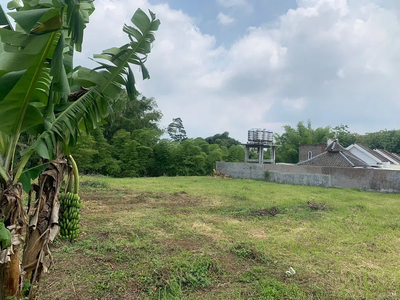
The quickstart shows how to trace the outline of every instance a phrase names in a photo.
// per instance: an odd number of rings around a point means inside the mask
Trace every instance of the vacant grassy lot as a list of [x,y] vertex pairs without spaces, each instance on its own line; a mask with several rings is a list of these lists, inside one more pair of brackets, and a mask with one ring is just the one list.
[[[85,201],[82,209],[81,236],[74,244],[58,240],[53,248],[54,264],[49,275],[43,277],[41,294],[43,299],[272,299],[400,299],[400,195],[379,194],[348,190],[283,185],[259,181],[201,177],[115,179],[83,177],[81,196]],[[289,267],[293,267],[295,274],[287,274]]]

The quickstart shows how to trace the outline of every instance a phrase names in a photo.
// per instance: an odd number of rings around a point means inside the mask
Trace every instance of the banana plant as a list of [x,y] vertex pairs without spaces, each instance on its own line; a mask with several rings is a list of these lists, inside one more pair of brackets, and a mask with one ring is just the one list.
[[[128,36],[129,42],[122,46],[108,49],[93,57],[99,66],[93,69],[81,67],[73,68],[73,51],[81,51],[84,29],[94,8],[91,0],[35,0],[19,2],[14,0],[8,4],[8,8],[14,10],[6,15],[0,5],[0,193],[0,218],[11,236],[11,246],[1,249],[0,262],[0,300],[10,296],[21,300],[24,283],[29,283],[29,298],[34,298],[41,272],[46,271],[51,264],[50,245],[58,233],[59,191],[68,174],[75,174],[75,192],[78,188],[77,169],[69,149],[76,144],[82,130],[89,132],[102,124],[109,111],[109,101],[117,98],[124,88],[132,98],[136,95],[135,78],[131,65],[139,66],[144,80],[150,77],[144,64],[150,51],[160,22],[151,11],[147,14],[138,8],[131,19],[132,25],[124,25],[123,30]],[[30,168],[25,168],[35,152],[41,157],[40,163]],[[28,205],[24,206],[22,200],[22,189],[29,193]],[[38,185],[31,185],[31,180],[38,177]],[[9,21],[9,17],[15,20],[15,29]]]

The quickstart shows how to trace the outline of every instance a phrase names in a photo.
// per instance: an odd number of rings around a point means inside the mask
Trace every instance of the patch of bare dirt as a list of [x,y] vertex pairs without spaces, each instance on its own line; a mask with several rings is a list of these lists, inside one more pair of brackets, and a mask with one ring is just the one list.
[[252,229],[247,231],[248,236],[249,236],[255,239],[263,239],[267,238],[267,236],[263,229],[259,228],[255,229]]
[[125,195],[129,194],[129,191],[126,189],[117,189],[113,188],[115,189],[110,189],[104,190],[106,189],[89,190],[81,189],[80,194],[81,198],[84,202],[89,200],[95,202],[99,201],[102,202],[106,201],[108,202],[119,201],[119,200],[124,198],[124,194]]
[[169,214],[174,215],[188,215],[192,213],[192,211],[187,209],[169,209],[168,212]]
[[158,192],[143,192],[136,194],[127,190],[117,192],[111,191],[103,191],[100,193],[95,193],[91,191],[82,191],[82,198],[84,201],[84,206],[88,207],[90,211],[98,213],[101,211],[120,211],[123,207],[123,210],[135,210],[147,207],[155,208],[162,207],[160,208],[179,207],[194,207],[199,206],[202,202],[201,197],[197,196],[191,195],[185,191],[181,191],[172,193]]
[[[76,249],[66,253],[62,250],[66,247],[72,247],[68,242],[64,245],[59,245],[53,250],[54,260],[54,264],[49,273],[44,274],[41,282],[39,299],[48,300],[96,300],[100,299],[104,300],[131,299],[144,299],[141,295],[143,291],[143,287],[132,278],[118,282],[114,280],[113,284],[109,285],[107,276],[102,277],[106,272],[125,271],[129,274],[130,269],[126,264],[118,262],[113,254],[105,255],[92,253],[88,255]],[[94,289],[98,285],[102,285],[107,286],[107,291],[100,297]],[[93,278],[92,279],[92,275],[97,275]]]
[[139,285],[132,279],[128,281],[126,285],[127,289],[124,293],[122,299],[135,299],[140,300],[145,299],[145,295],[143,295],[143,288]]
[[328,210],[329,208],[326,204],[321,202],[321,203],[314,202],[308,201],[307,204],[308,207],[313,210]]
[[183,249],[193,253],[194,252],[201,252],[205,245],[214,243],[214,242],[210,237],[206,236],[196,236],[196,238],[180,239],[168,239],[163,241],[163,244],[167,252],[172,252]]
[[73,274],[68,270],[77,270],[80,264],[84,265],[88,265],[89,261],[83,256],[75,253],[73,259],[66,257],[59,257],[57,254],[53,265],[49,273],[44,274],[44,277],[41,283],[40,290],[40,299],[49,300],[60,299],[93,299],[93,296],[90,295],[87,290],[87,286],[84,285],[75,280]]
[[218,241],[220,240],[223,234],[223,231],[221,230],[208,225],[202,222],[196,222],[198,221],[194,222],[191,228],[193,230],[197,231],[197,232],[212,238],[213,240]]
[[138,195],[126,195],[123,197],[127,204],[133,204],[142,203],[146,203],[148,200],[148,196],[147,196],[144,194],[140,194]]
[[181,191],[173,193],[174,196],[185,195],[189,194],[185,191]]
[[248,197],[240,195],[234,195],[232,198],[235,200],[244,201],[248,200]]
[[227,252],[226,252],[221,249],[221,253],[216,254],[218,258],[218,263],[222,266],[224,270],[229,271],[229,274],[236,275],[243,271],[242,270],[250,268],[249,267],[247,263],[247,262],[238,259],[233,253]]
[[269,209],[266,209],[254,210],[250,212],[250,215],[259,217],[270,216],[274,217],[275,216],[279,213],[279,211],[277,207],[273,207]]

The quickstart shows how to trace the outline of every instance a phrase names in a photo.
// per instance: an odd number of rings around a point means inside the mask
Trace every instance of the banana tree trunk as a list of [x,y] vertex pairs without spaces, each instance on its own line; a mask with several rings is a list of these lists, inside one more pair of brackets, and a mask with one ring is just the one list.
[[37,295],[38,287],[42,272],[46,272],[51,264],[51,259],[50,244],[59,232],[58,222],[60,205],[58,197],[63,182],[68,170],[68,162],[64,157],[51,162],[51,164],[39,175],[38,185],[34,186],[35,194],[35,199],[32,207],[28,207],[28,214],[29,222],[27,227],[26,240],[22,261],[22,268],[25,274],[25,279],[30,281],[29,299],[36,299]]
[[5,184],[1,190],[0,188],[0,218],[4,219],[5,227],[10,230],[12,237],[12,245],[6,249],[2,249],[0,257],[0,299],[6,299],[6,297],[14,297],[19,300],[21,293],[21,284],[23,281],[21,276],[20,257],[20,249],[23,242],[23,237],[26,221],[26,217],[23,209],[22,198],[22,188],[21,184]]
[[[59,210],[60,206],[58,197],[62,183],[68,171],[68,161],[63,157],[51,162],[47,168],[40,174],[38,184],[33,186],[33,191],[29,196],[27,211],[24,211],[22,200],[22,188],[21,184],[11,185],[3,184],[4,188],[0,188],[0,219],[4,218],[5,227],[10,231],[12,238],[12,246],[1,251],[0,260],[0,300],[9,299],[20,299],[27,296],[30,299],[37,299],[38,286],[42,272],[47,270],[50,266],[51,262],[50,244],[59,232],[58,222]],[[25,245],[23,251],[21,260],[22,245],[25,240]],[[25,285],[26,295],[21,295]],[[34,199],[30,199],[32,195]],[[28,281],[30,285],[26,285]]]

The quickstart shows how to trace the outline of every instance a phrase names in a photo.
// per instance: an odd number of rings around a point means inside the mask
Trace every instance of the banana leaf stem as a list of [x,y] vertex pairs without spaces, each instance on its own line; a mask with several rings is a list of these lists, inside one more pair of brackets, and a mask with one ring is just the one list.
[[77,194],[78,194],[79,190],[79,171],[76,163],[72,156],[73,155],[69,155],[68,157],[70,161],[71,164],[74,177],[74,193]]

